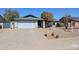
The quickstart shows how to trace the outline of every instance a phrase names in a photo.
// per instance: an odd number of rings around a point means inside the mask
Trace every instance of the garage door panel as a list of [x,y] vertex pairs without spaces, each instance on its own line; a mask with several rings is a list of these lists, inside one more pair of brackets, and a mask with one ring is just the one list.
[[27,23],[28,22],[24,23],[18,23],[18,28],[37,28],[37,23],[35,22],[31,22]]

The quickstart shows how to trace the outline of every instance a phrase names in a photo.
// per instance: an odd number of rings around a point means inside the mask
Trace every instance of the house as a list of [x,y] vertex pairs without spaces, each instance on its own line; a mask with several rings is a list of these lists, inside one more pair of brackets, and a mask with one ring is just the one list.
[[27,16],[16,18],[15,17],[11,23],[11,28],[18,29],[33,28],[44,28],[45,26],[45,22],[43,18],[42,20],[42,18],[31,15],[27,15]]
[[71,17],[72,21],[76,22],[75,23],[75,27],[78,28],[79,28],[79,17]]
[[1,28],[10,28],[10,22],[8,22],[5,18],[0,15],[0,24]]
[[[66,18],[68,21],[68,25],[69,27],[72,26],[72,21],[74,23],[74,27],[77,28],[79,28],[79,17],[66,17]],[[62,17],[59,21],[59,22],[64,23],[64,21],[65,17]]]

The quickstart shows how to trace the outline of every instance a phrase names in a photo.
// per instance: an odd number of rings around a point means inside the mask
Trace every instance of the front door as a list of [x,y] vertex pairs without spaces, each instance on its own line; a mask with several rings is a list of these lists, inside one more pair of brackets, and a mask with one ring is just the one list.
[[38,28],[43,28],[43,21],[38,21]]

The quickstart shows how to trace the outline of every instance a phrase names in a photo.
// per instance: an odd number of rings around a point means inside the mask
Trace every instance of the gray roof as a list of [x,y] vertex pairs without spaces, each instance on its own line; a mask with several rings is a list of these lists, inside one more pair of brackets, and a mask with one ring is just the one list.
[[[73,21],[79,21],[79,17],[69,17],[66,19]],[[60,20],[64,19],[66,17],[62,17]]]
[[6,21],[5,18],[0,15],[0,22],[5,22]]
[[71,19],[75,21],[79,21],[79,17],[71,17]]
[[35,18],[29,17],[27,18],[14,18],[14,21],[27,21],[28,20],[33,21],[44,20],[41,18]]
[[23,17],[26,18],[24,17],[28,17],[39,18],[33,15],[29,14],[29,15]]
[[28,20],[33,21],[44,20],[43,18],[42,20],[42,18],[31,15],[29,15],[22,17],[18,18],[14,18],[13,22],[14,21],[27,21]]

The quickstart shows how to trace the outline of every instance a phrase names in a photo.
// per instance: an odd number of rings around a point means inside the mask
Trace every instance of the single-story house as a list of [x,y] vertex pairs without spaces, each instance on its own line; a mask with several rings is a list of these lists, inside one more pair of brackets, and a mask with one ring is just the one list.
[[[6,28],[19,29],[32,28],[45,28],[46,26],[46,22],[43,18],[34,16],[33,15],[29,15],[22,17],[17,18],[13,18],[12,22],[11,20],[10,22],[0,15],[0,25],[2,28]],[[50,22],[54,22],[52,21],[50,21]],[[50,24],[49,23],[49,25],[50,25]],[[48,21],[48,22],[49,22],[49,21]]]
[[79,28],[79,17],[74,17],[70,18],[75,22],[75,27],[78,28]]
[[[79,17],[68,17],[66,18],[68,21],[68,25],[69,27],[72,26],[72,21],[74,23],[74,27],[77,28],[79,28]],[[59,22],[64,23],[65,17],[62,17],[59,21]]]
[[3,28],[10,28],[10,22],[8,22],[5,18],[0,15],[0,27]]
[[45,22],[43,18],[42,20],[42,18],[31,15],[27,15],[27,16],[16,18],[15,17],[11,23],[11,28],[15,29],[19,29],[32,28],[44,28],[45,26]]

